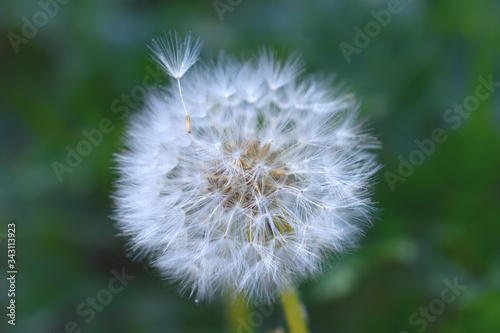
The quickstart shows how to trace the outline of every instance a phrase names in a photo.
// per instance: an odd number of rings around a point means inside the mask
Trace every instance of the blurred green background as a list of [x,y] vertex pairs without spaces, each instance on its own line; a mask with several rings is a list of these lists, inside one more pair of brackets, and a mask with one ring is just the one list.
[[[297,50],[305,57],[309,72],[335,72],[363,100],[363,110],[384,147],[377,153],[384,168],[379,172],[375,198],[380,209],[373,228],[368,230],[357,251],[337,261],[322,276],[301,286],[300,292],[307,308],[311,332],[500,332],[500,86],[481,102],[475,111],[451,114],[449,108],[471,100],[481,83],[478,76],[500,82],[500,2],[496,0],[402,1],[388,24],[377,31],[373,15],[392,6],[389,1],[280,1],[220,0],[218,13],[212,0],[202,1],[24,1],[6,0],[0,4],[0,244],[1,309],[0,328],[1,332],[133,332],[227,332],[224,300],[217,299],[207,306],[177,295],[177,286],[165,284],[146,264],[133,262],[126,254],[124,241],[118,237],[111,218],[112,156],[119,148],[126,119],[111,106],[130,95],[130,112],[141,109],[143,79],[156,69],[146,45],[155,37],[174,29],[183,34],[189,31],[206,41],[202,54],[209,57],[222,49],[240,55],[251,55],[262,45],[274,46],[283,56]],[[6,325],[6,227],[10,220],[17,223],[17,260],[16,327]],[[82,131],[98,128],[103,118],[110,119],[113,128],[60,182],[53,169],[53,162],[65,163],[68,146],[74,149],[85,137]],[[250,321],[259,323],[258,333],[285,325],[280,306],[255,311]],[[443,129],[447,140],[435,144],[435,151],[425,156],[414,140],[429,142],[435,129]],[[364,31],[367,24],[372,36],[366,46],[358,36],[358,48],[347,59],[340,46],[344,42],[356,48],[356,27]],[[133,278],[119,292],[108,292],[115,273],[124,271]],[[418,162],[414,170],[398,172],[402,160]],[[89,299],[98,297],[106,304],[90,310]],[[452,294],[446,285],[456,283],[467,287]]]

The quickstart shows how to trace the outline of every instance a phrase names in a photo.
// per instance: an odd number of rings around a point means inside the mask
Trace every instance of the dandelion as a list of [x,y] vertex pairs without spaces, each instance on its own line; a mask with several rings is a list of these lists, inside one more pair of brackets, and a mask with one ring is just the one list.
[[[273,51],[264,49],[253,59],[242,61],[222,53],[212,64],[196,64],[201,46],[199,40],[192,44],[190,34],[183,41],[171,36],[153,42],[152,48],[159,64],[177,81],[177,85],[151,93],[143,111],[131,119],[126,141],[126,149],[117,156],[119,176],[115,197],[117,207],[115,217],[123,234],[129,238],[132,250],[140,257],[147,257],[166,278],[178,282],[182,292],[187,292],[198,300],[209,299],[216,293],[231,293],[242,296],[249,301],[272,301],[277,294],[288,295],[304,279],[318,275],[334,254],[340,255],[353,248],[369,222],[373,205],[369,198],[372,178],[378,167],[369,149],[377,147],[377,140],[365,131],[363,123],[358,121],[358,105],[352,95],[334,86],[333,80],[304,74],[304,64],[300,57],[293,55],[284,61],[279,60]],[[182,109],[191,128],[186,132]]]

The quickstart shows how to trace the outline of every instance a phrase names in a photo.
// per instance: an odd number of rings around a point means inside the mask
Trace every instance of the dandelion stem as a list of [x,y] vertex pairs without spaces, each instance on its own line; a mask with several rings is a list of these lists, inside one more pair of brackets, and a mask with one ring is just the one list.
[[305,310],[298,297],[297,290],[295,289],[288,293],[280,295],[281,297],[283,309],[287,322],[290,333],[308,333],[308,329],[306,323],[306,315]]
[[227,313],[230,326],[230,331],[228,332],[235,333],[242,331],[241,326],[244,325],[246,332],[250,333],[254,332],[253,328],[248,323],[248,318],[249,310],[247,304],[241,295],[234,299],[228,296],[227,299],[228,308]]

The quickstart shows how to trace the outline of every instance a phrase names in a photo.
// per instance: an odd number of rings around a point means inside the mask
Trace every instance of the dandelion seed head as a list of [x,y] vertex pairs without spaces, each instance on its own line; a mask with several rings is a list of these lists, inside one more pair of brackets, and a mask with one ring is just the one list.
[[[197,56],[198,42],[192,47],[178,42],[177,36],[168,40],[155,43],[154,50],[169,74],[174,77],[183,76],[183,101],[173,85],[166,90],[151,93],[144,110],[131,119],[126,139],[126,149],[117,156],[119,175],[115,195],[117,206],[115,217],[123,235],[129,238],[133,250],[140,257],[148,257],[156,268],[167,278],[178,282],[182,292],[195,296],[197,300],[210,299],[215,293],[226,292],[245,295],[249,300],[271,301],[278,291],[285,291],[306,278],[318,275],[333,253],[342,254],[352,248],[369,223],[373,205],[370,199],[370,184],[378,166],[369,148],[377,147],[377,140],[367,133],[358,119],[358,107],[353,96],[331,86],[329,81],[301,75],[305,66],[297,55],[280,62],[272,51],[264,50],[255,58],[241,62],[223,53],[213,65],[197,66],[187,71]],[[192,118],[191,135],[184,130],[183,102]]]

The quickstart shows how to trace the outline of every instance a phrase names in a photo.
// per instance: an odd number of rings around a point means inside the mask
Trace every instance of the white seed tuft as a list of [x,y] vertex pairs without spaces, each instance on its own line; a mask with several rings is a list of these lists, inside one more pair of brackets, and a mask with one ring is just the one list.
[[150,48],[153,52],[157,63],[165,70],[167,74],[179,80],[187,71],[191,66],[195,64],[198,59],[203,43],[199,37],[192,45],[192,38],[190,33],[186,35],[184,41],[179,40],[179,38],[176,32],[174,32],[174,37],[170,31],[164,38],[154,39],[151,47]]

